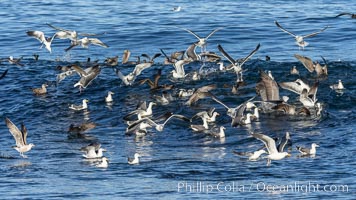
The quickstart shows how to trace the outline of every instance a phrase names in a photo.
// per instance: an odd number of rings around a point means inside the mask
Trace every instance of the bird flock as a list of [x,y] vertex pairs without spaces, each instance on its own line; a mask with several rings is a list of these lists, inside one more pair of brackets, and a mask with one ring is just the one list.
[[[205,38],[186,28],[181,29],[194,36],[198,41],[194,42],[184,50],[180,50],[167,54],[163,48],[157,53],[152,56],[144,53],[136,57],[135,61],[130,61],[131,51],[127,49],[123,51],[122,62],[119,62],[119,56],[106,58],[103,62],[89,60],[83,65],[76,63],[58,67],[59,72],[55,78],[57,86],[66,78],[78,75],[77,82],[72,86],[78,88],[80,93],[86,92],[91,83],[101,74],[102,70],[112,70],[121,83],[119,87],[148,89],[150,94],[145,101],[139,101],[136,108],[125,114],[122,125],[126,126],[125,134],[129,137],[141,138],[152,132],[163,132],[165,126],[171,123],[178,123],[182,126],[186,126],[193,134],[204,134],[210,137],[224,140],[226,127],[219,125],[219,118],[226,117],[231,121],[231,128],[242,126],[250,127],[246,137],[252,137],[263,142],[263,147],[252,152],[233,152],[239,156],[247,156],[249,161],[255,161],[261,159],[261,154],[267,154],[267,165],[271,165],[271,160],[280,160],[291,155],[293,133],[287,132],[283,138],[273,138],[265,134],[255,132],[252,127],[255,122],[267,117],[272,119],[276,116],[300,117],[312,119],[322,117],[324,108],[322,99],[317,98],[318,87],[329,75],[326,59],[322,57],[324,66],[303,55],[297,54],[293,55],[306,69],[309,74],[303,77],[295,65],[289,70],[289,76],[295,77],[295,81],[287,82],[282,80],[282,77],[274,77],[273,72],[259,69],[258,74],[260,78],[255,87],[256,94],[244,100],[241,104],[229,106],[224,101],[225,97],[218,96],[214,91],[223,87],[214,83],[205,85],[201,87],[194,87],[196,82],[203,82],[213,76],[225,73],[236,74],[236,80],[227,80],[224,86],[229,91],[226,96],[237,97],[246,85],[246,81],[244,65],[264,46],[257,44],[245,57],[234,59],[221,44],[216,44],[219,52],[207,51],[208,40],[217,32],[225,29],[220,27],[209,33]],[[89,48],[90,44],[108,49],[109,45],[94,37],[106,34],[81,33],[47,24],[56,32],[50,37],[46,37],[44,32],[36,30],[26,31],[27,35],[36,39],[52,54],[51,46],[54,39],[68,40],[68,46],[64,51],[69,51],[75,47]],[[27,143],[28,132],[23,122],[20,130],[7,116],[5,122],[16,142],[14,149],[18,151],[22,157],[27,158],[24,154],[32,149],[36,145]],[[83,158],[92,161],[94,166],[106,169],[109,165],[109,159],[103,155],[107,150],[101,147],[101,143],[92,143],[81,148]],[[328,31],[328,26],[323,28],[316,32],[304,35],[297,35],[281,26],[278,21],[274,21],[277,28],[293,36],[302,54],[309,43],[304,40],[317,35],[322,38],[322,32]],[[84,123],[80,125],[71,124],[68,131],[71,136],[78,137],[82,134],[95,128],[98,124],[92,123]],[[180,113],[179,106],[188,109],[198,107],[201,102],[217,105],[208,109],[199,111],[190,116]],[[301,156],[315,156],[318,144],[312,143],[310,148],[296,146],[295,149],[299,151]],[[82,99],[82,105],[71,104],[68,108],[78,112],[84,112],[90,108],[90,99]],[[35,96],[46,95],[48,85],[44,82],[40,88],[33,88],[32,91]],[[116,101],[114,94],[112,87],[102,99],[109,105]],[[297,99],[292,102],[288,96],[280,96],[280,89],[289,91],[298,95]],[[163,109],[167,105],[176,105],[174,112],[167,110],[164,114],[160,115],[155,112],[157,107]],[[341,80],[330,86],[330,89],[341,93],[345,88]],[[135,153],[133,158],[128,157],[127,164],[139,164],[140,153]],[[9,57],[6,61],[22,68],[21,58]],[[158,73],[153,74],[153,79],[142,77],[142,73],[150,70]],[[155,60],[158,56],[164,58],[162,65],[156,65]],[[199,66],[188,72],[185,68],[187,66]],[[124,75],[124,69],[133,67],[132,71]],[[350,15],[353,19],[355,14],[343,13],[337,16]],[[171,72],[164,74],[162,70],[171,68]],[[0,76],[0,80],[6,76],[7,70]],[[35,60],[39,59],[37,54]],[[314,78],[308,80],[310,76]]]

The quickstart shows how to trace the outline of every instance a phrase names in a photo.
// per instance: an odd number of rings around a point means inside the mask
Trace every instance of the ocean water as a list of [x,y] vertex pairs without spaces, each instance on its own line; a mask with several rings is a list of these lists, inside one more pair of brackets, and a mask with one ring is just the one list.
[[[3,59],[0,65],[0,72],[9,71],[0,82],[0,116],[3,121],[7,116],[18,126],[24,121],[29,133],[27,140],[36,145],[27,155],[27,159],[21,158],[12,147],[15,143],[4,121],[0,125],[1,136],[0,185],[1,199],[84,199],[125,198],[170,199],[209,198],[288,199],[304,198],[323,199],[353,199],[355,195],[355,122],[356,55],[355,20],[347,16],[335,18],[338,13],[356,11],[356,5],[349,1],[314,0],[310,1],[179,1],[169,2],[157,0],[135,2],[119,1],[40,1],[36,0],[22,1],[0,1],[0,21],[2,25],[0,32],[0,58],[22,57],[23,67],[12,65]],[[293,55],[300,54],[322,62],[321,55],[326,59],[329,67],[329,77],[319,81],[318,100],[325,106],[322,118],[298,118],[261,114],[260,122],[254,122],[249,126],[231,127],[225,108],[208,98],[190,106],[183,105],[186,99],[178,99],[167,105],[158,104],[152,108],[156,116],[168,111],[191,117],[197,112],[214,107],[220,114],[215,126],[226,126],[226,138],[222,140],[203,134],[193,133],[187,122],[176,120],[168,121],[162,133],[150,128],[148,135],[142,138],[125,135],[126,125],[122,118],[136,107],[140,100],[154,101],[153,96],[162,94],[151,92],[147,85],[124,86],[112,68],[103,68],[100,75],[81,93],[73,85],[80,76],[74,75],[56,85],[57,66],[86,61],[88,57],[101,63],[108,57],[119,55],[127,48],[132,52],[131,60],[143,53],[153,55],[163,49],[168,53],[185,49],[197,39],[180,28],[187,28],[204,37],[217,27],[223,28],[209,38],[207,49],[221,55],[216,46],[220,43],[233,58],[243,58],[260,43],[262,48],[244,65],[246,86],[240,88],[237,95],[232,94],[230,87],[237,78],[234,74],[227,72],[217,72],[210,74],[198,81],[172,81],[169,72],[174,68],[170,65],[162,65],[163,57],[156,58],[154,65],[142,73],[137,79],[152,78],[158,69],[163,69],[160,83],[175,84],[174,92],[181,88],[197,88],[212,83],[219,87],[211,92],[229,106],[236,106],[254,96],[256,83],[259,79],[258,70],[271,70],[277,82],[292,81],[300,77],[288,75],[290,67],[296,65],[303,79],[312,83],[316,80]],[[252,151],[263,146],[261,142],[249,136],[249,131],[262,132],[273,137],[281,137],[289,130],[293,143],[291,157],[273,162],[268,168],[265,159],[253,162],[236,155],[232,151]],[[42,30],[48,37],[55,33],[46,23],[83,33],[106,33],[97,37],[110,46],[109,49],[91,45],[87,50],[77,46],[67,53],[63,50],[69,46],[68,40],[53,40],[51,55],[45,48],[41,49],[38,41],[26,35],[27,30]],[[104,155],[110,159],[109,168],[100,169],[84,159],[79,149],[92,142],[100,142],[107,151]],[[303,50],[299,49],[293,38],[276,27],[275,20],[294,33],[304,35],[328,26],[327,31],[305,40],[311,44]],[[79,124],[84,122],[94,122],[98,126],[79,137],[73,137],[66,132],[71,124]],[[316,157],[299,157],[295,146],[308,146],[314,142],[319,144]],[[70,104],[80,104],[83,98],[89,99],[88,111],[73,112],[68,108]],[[43,82],[48,84],[48,95],[34,96],[30,88],[40,87]],[[136,151],[142,155],[140,165],[127,165],[127,156],[132,157]],[[328,88],[338,81],[342,80],[346,89],[340,94]],[[105,103],[104,98],[109,90],[114,92],[114,104],[109,106]],[[186,66],[186,73],[198,70],[203,63],[195,62]],[[289,91],[280,89],[281,94],[290,96],[290,102],[296,102],[298,97]],[[119,65],[119,69],[125,74],[129,73],[133,68]],[[206,63],[208,68],[217,69],[219,65]],[[171,11],[176,6],[182,6],[180,13]],[[33,54],[39,54],[39,61],[33,60]],[[267,54],[272,60],[265,61]]]

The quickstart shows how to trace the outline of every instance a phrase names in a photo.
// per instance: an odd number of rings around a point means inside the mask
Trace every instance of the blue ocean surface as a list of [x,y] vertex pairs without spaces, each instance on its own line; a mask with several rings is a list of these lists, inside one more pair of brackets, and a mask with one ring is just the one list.
[[[308,1],[210,1],[163,1],[159,0],[139,1],[72,1],[7,0],[0,2],[0,59],[0,73],[8,72],[0,81],[0,132],[2,137],[0,141],[0,187],[1,199],[138,199],[190,199],[194,198],[211,199],[233,198],[260,199],[354,199],[356,194],[355,186],[356,146],[355,133],[356,77],[356,20],[347,15],[335,18],[339,13],[356,11],[356,4],[351,1],[312,0]],[[214,107],[220,115],[214,125],[226,127],[224,139],[217,139],[206,134],[193,132],[189,122],[173,119],[166,124],[162,133],[151,127],[145,137],[125,135],[127,125],[122,117],[134,110],[140,101],[155,101],[154,95],[162,95],[161,91],[151,91],[147,85],[138,85],[138,81],[148,78],[152,79],[159,69],[163,69],[160,84],[175,84],[174,90],[168,91],[174,95],[181,89],[190,89],[212,84],[218,85],[211,92],[228,106],[235,107],[256,95],[256,84],[259,80],[259,70],[271,71],[277,82],[293,81],[300,78],[310,83],[319,82],[317,99],[323,106],[322,117],[293,117],[260,113],[260,119],[247,126],[231,127],[231,120],[223,106],[209,98],[205,98],[190,106],[184,105],[188,98],[178,98],[167,105],[158,104],[153,107],[154,117],[169,112],[191,117],[198,112]],[[152,67],[143,71],[133,86],[125,86],[115,73],[115,67],[105,67],[104,60],[108,57],[118,56],[121,62],[123,50],[131,50],[131,60],[144,53],[152,56],[164,49],[169,55],[173,52],[185,50],[198,39],[182,28],[188,28],[203,38],[216,28],[222,28],[208,39],[207,50],[219,54],[226,65],[230,64],[217,49],[218,43],[235,59],[246,57],[259,43],[261,49],[243,66],[246,85],[240,88],[237,94],[231,93],[231,87],[236,81],[236,75],[231,72],[218,72],[219,65],[215,63],[191,62],[184,67],[188,74],[198,70],[203,64],[213,72],[196,81],[188,80],[176,81],[171,78],[172,65],[164,65],[164,56],[158,57]],[[263,146],[262,142],[250,136],[249,131],[260,132],[273,137],[282,137],[287,131],[291,133],[292,141],[291,157],[276,161],[267,166],[265,158],[253,162],[232,152],[253,151]],[[92,45],[87,49],[78,46],[67,52],[63,50],[71,45],[69,40],[53,39],[51,54],[35,39],[26,35],[26,31],[35,30],[42,31],[50,38],[56,31],[45,23],[80,33],[98,33],[96,37],[107,44],[108,48]],[[76,63],[84,67],[88,57],[92,61],[98,60],[102,67],[100,75],[82,92],[73,86],[80,78],[75,74],[57,84],[56,79],[60,72],[56,67]],[[27,142],[37,145],[26,154],[29,158],[23,158],[12,148],[15,142],[5,123],[6,116],[19,127],[23,121],[28,130]],[[107,151],[103,153],[110,161],[108,168],[97,168],[94,164],[83,158],[80,148],[94,142],[100,143]],[[310,73],[293,55],[299,54],[323,63],[321,56],[327,61],[329,75],[322,79],[316,78],[315,73]],[[298,35],[306,35],[328,26],[324,32],[304,40],[310,44],[303,50],[296,45],[294,38],[277,27],[273,21],[277,21],[286,29]],[[67,133],[69,125],[94,122],[96,127],[78,136]],[[301,157],[295,146],[309,147],[314,142],[320,146],[315,157]],[[70,104],[80,104],[84,98],[89,100],[87,111],[74,111],[69,109]],[[34,95],[30,89],[39,87],[44,83],[48,84],[47,95]],[[289,95],[289,103],[298,103],[298,95],[280,88],[281,95]],[[134,153],[141,153],[140,164],[131,166],[127,162],[127,157],[133,157]],[[329,88],[341,79],[346,89],[338,92]],[[134,67],[119,64],[117,68],[127,75]],[[22,66],[11,64],[6,60],[10,57],[21,58]],[[112,105],[108,105],[104,99],[108,91],[114,92]],[[289,75],[289,69],[295,65],[301,76]],[[181,6],[180,12],[174,12],[173,7]],[[34,58],[34,53],[39,56],[38,62]],[[195,119],[192,124],[202,123]]]

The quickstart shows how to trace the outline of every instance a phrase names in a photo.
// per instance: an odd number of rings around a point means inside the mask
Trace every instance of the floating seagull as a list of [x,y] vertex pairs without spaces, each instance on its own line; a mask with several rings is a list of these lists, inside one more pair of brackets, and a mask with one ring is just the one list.
[[105,98],[105,102],[109,103],[113,102],[113,100],[112,96],[114,93],[110,91],[109,91],[107,96]]
[[193,95],[195,91],[194,87],[193,89],[179,89],[178,97],[184,98],[185,97],[189,97]]
[[213,129],[208,132],[208,134],[214,137],[215,138],[225,138],[225,129],[227,129],[223,126],[220,126],[220,127],[217,132]]
[[234,151],[234,153],[240,156],[248,156],[248,160],[251,161],[257,161],[260,157],[263,154],[267,154],[267,152],[263,149],[258,150],[253,152],[240,152]]
[[192,34],[193,35],[198,39],[197,46],[201,47],[203,52],[205,52],[205,46],[206,48],[208,38],[212,36],[213,34],[219,30],[223,29],[221,28],[217,28],[211,32],[210,32],[208,36],[204,38],[201,37],[194,32],[188,29],[184,28],[182,29]]
[[139,157],[140,157],[142,156],[138,153],[135,153],[134,156],[134,158],[129,158],[128,156],[128,164],[132,165],[137,164],[139,164]]
[[87,103],[90,101],[87,99],[83,99],[82,101],[82,105],[76,105],[72,104],[69,108],[73,110],[77,110],[77,111],[86,109],[88,108]]
[[299,100],[304,106],[309,107],[315,107],[316,101],[317,103],[316,95],[317,89],[315,90],[313,94],[309,94],[308,90],[307,89],[303,89],[302,94],[301,92]]
[[304,65],[307,70],[311,73],[315,71],[318,77],[319,76],[328,75],[328,71],[326,61],[324,57],[322,57],[323,60],[325,64],[324,66],[321,66],[319,62],[314,62],[309,58],[305,56],[300,56],[302,55],[295,54],[294,56]]
[[260,44],[258,44],[254,50],[248,55],[244,58],[242,60],[238,59],[236,60],[231,57],[223,48],[219,43],[218,48],[218,49],[223,55],[232,65],[231,67],[225,69],[228,70],[233,69],[235,72],[237,76],[237,82],[241,82],[243,81],[242,74],[243,70],[242,69],[243,64],[247,61],[259,50],[260,46]]
[[110,47],[97,38],[93,38],[83,37],[82,39],[74,40],[71,41],[71,45],[67,48],[66,47],[65,51],[69,51],[70,50],[74,47],[80,45],[84,48],[88,48],[90,44],[91,44],[99,46],[106,48]]
[[203,118],[202,121],[203,119],[203,125],[197,125],[193,124],[195,125],[190,125],[190,127],[193,131],[198,132],[204,131],[209,129],[208,123],[206,119]]
[[352,19],[356,19],[356,14],[350,13],[341,13],[336,16],[334,17],[339,17],[345,15],[350,15]]
[[79,86],[79,90],[82,91],[82,89],[84,89],[100,74],[101,70],[100,66],[98,65],[96,65],[92,67],[90,67],[84,70],[80,67],[76,65],[72,65],[72,68],[79,74],[81,78],[80,79],[74,86],[75,87]]
[[26,31],[27,35],[35,38],[40,41],[42,45],[41,47],[41,49],[44,44],[45,46],[45,47],[51,54],[51,45],[54,38],[54,36],[53,36],[50,38],[46,38],[44,32],[40,31]]
[[35,95],[43,95],[47,93],[47,89],[45,88],[49,85],[45,84],[42,84],[41,88],[33,88],[32,90]]
[[345,89],[341,80],[338,80],[338,83],[336,84],[331,85],[330,88],[333,90],[344,90]]
[[96,127],[96,124],[92,122],[88,123],[83,123],[78,126],[74,125],[75,124],[70,124],[70,126],[68,130],[68,132],[73,133],[80,133],[88,131]]
[[109,161],[106,157],[102,157],[101,162],[102,163],[97,164],[96,167],[101,168],[107,168],[108,166]]
[[303,155],[310,155],[314,156],[313,155],[315,156],[316,152],[316,147],[318,147],[320,146],[315,143],[313,143],[312,142],[311,149],[306,148],[297,146],[296,149]]
[[261,97],[263,101],[278,101],[280,100],[279,91],[278,85],[276,81],[273,79],[266,73],[261,70],[260,69],[260,73],[261,81],[257,83],[256,87],[256,91]]
[[103,152],[107,151],[105,150],[107,149],[101,148],[101,145],[97,143],[93,143],[95,144],[90,144],[86,146],[81,148],[80,150],[86,153],[82,155],[83,157],[88,159],[99,158],[103,157]]
[[21,125],[21,131],[17,128],[9,118],[7,118],[5,119],[6,123],[7,127],[8,127],[10,132],[13,136],[16,142],[16,146],[13,147],[14,149],[18,151],[23,158],[27,158],[28,157],[24,155],[24,153],[30,151],[32,147],[36,146],[35,145],[31,143],[29,144],[27,144],[27,133],[28,135],[27,129],[23,123]]
[[105,59],[104,63],[105,63],[109,66],[117,66],[118,64],[118,56],[113,57],[109,58],[109,57]]
[[269,166],[271,162],[271,160],[280,160],[286,157],[287,155],[289,158],[290,154],[286,152],[278,152],[276,145],[275,140],[268,136],[263,134],[255,133],[251,133],[251,135],[257,139],[262,141],[265,145],[267,149],[269,154],[267,157],[268,159],[267,166]]
[[319,31],[306,35],[302,36],[300,35],[296,35],[293,33],[285,29],[276,21],[275,22],[275,23],[279,29],[280,28],[283,32],[285,32],[291,35],[295,38],[296,42],[296,44],[304,50],[304,47],[308,46],[309,43],[304,41],[305,38],[311,37],[316,35],[324,31],[329,27],[327,26]]

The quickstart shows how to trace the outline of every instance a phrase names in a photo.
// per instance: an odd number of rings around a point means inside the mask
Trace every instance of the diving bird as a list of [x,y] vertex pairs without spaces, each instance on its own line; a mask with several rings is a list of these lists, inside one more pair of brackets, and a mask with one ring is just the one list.
[[128,164],[132,165],[137,164],[139,164],[140,160],[139,162],[139,157],[140,157],[142,156],[138,153],[135,153],[134,156],[134,158],[132,158],[128,157]]
[[46,38],[44,32],[40,31],[26,31],[27,35],[35,38],[39,41],[41,42],[42,46],[40,47],[41,49],[44,44],[45,46],[45,48],[51,53],[52,49],[51,51],[51,45],[54,38],[54,36],[50,37],[51,38]]
[[285,29],[276,21],[275,22],[276,26],[284,32],[288,33],[289,34],[295,38],[296,42],[296,44],[304,50],[304,47],[308,46],[309,43],[304,41],[305,38],[312,37],[324,31],[329,27],[327,26],[319,31],[309,34],[305,35],[301,36],[303,35],[297,35]]
[[315,157],[316,151],[316,147],[318,147],[320,146],[315,143],[312,143],[310,150],[309,148],[308,148],[297,146],[296,149],[303,155],[314,155]]
[[286,152],[279,152],[277,149],[276,145],[275,140],[268,136],[263,134],[257,133],[253,133],[251,132],[250,134],[257,139],[262,141],[265,145],[266,149],[267,148],[269,156],[268,154],[267,159],[268,157],[267,165],[268,167],[271,163],[271,160],[280,160],[288,156],[289,158],[290,154]]
[[31,148],[35,146],[33,143],[28,144],[27,141],[27,136],[28,134],[27,129],[23,123],[21,125],[21,130],[18,129],[9,118],[7,118],[5,119],[6,123],[7,127],[8,127],[10,132],[13,136],[16,142],[16,146],[13,147],[14,149],[18,151],[23,158],[27,158],[28,157],[23,154],[31,150]]

